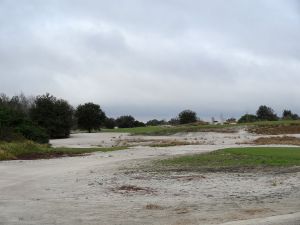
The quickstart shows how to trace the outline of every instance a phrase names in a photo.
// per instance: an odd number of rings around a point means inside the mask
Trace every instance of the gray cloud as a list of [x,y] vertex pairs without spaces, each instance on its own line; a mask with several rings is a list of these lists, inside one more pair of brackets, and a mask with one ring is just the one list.
[[237,116],[246,112],[253,112],[261,104],[267,104],[273,107],[279,112],[285,107],[300,112],[300,107],[296,99],[300,92],[298,85],[300,81],[300,9],[298,0],[227,0],[201,1],[167,0],[163,1],[155,0],[104,1],[88,0],[19,1],[13,0],[0,0],[0,91],[12,95],[22,91],[30,95],[48,92],[68,100],[75,105],[89,100],[100,104],[108,114],[115,116],[125,113],[144,119],[153,118],[169,118],[176,115],[181,109],[190,108],[196,110],[201,117],[206,118],[213,116]]

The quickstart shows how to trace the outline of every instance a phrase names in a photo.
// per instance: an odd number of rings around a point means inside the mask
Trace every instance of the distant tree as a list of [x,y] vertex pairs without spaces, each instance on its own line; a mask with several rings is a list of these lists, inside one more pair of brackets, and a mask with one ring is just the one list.
[[189,110],[185,110],[181,112],[180,112],[178,116],[180,123],[180,124],[184,124],[196,122],[197,120],[197,116],[196,112]]
[[179,118],[171,118],[168,122],[169,125],[175,125],[173,126],[178,125],[180,124],[180,122]]
[[299,118],[298,114],[291,113],[293,112],[290,110],[284,110],[282,115],[282,119],[285,120],[298,120]]
[[150,120],[145,124],[148,126],[157,126],[161,125],[166,124],[166,121],[165,120],[161,120],[153,119],[154,120]]
[[258,119],[256,115],[248,114],[246,114],[242,116],[238,121],[238,123],[247,123],[256,122]]
[[144,127],[147,125],[145,123],[137,120],[135,120],[134,123],[134,127]]
[[123,115],[125,116],[120,116],[120,117],[116,119],[116,123],[119,128],[131,128],[135,126],[135,120],[133,116],[129,115]]
[[104,126],[109,129],[112,129],[116,127],[116,122],[114,118],[106,118],[104,122]]
[[90,133],[93,129],[100,129],[100,127],[104,122],[106,118],[105,114],[101,109],[99,105],[92,103],[86,103],[83,105],[79,105],[76,110],[75,115],[77,119],[78,124],[78,128],[85,130],[86,130]]
[[273,121],[278,120],[278,118],[276,114],[275,114],[273,109],[264,105],[260,106],[256,113],[258,120],[267,121]]
[[51,138],[64,138],[69,136],[72,124],[72,119],[73,109],[68,102],[62,99],[58,99],[51,95],[47,93],[47,94],[40,96],[36,96],[33,107],[30,110],[30,116],[32,120],[45,129]]

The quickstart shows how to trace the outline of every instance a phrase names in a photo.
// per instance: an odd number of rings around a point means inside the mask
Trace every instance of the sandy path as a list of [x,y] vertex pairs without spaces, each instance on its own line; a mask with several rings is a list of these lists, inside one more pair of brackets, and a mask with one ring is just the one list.
[[[211,174],[175,174],[160,175],[137,172],[127,173],[126,167],[131,168],[136,165],[141,165],[149,159],[164,156],[210,151],[225,147],[235,146],[236,141],[244,140],[244,134],[213,134],[198,134],[218,141],[218,144],[210,145],[185,146],[165,148],[137,147],[126,150],[107,153],[97,153],[89,156],[46,160],[0,162],[0,224],[7,225],[70,224],[75,225],[88,224],[121,225],[160,224],[164,225],[195,224],[221,224],[225,222],[251,218],[268,217],[272,220],[271,216],[298,212],[300,208],[300,174],[227,174],[223,173]],[[276,217],[277,225],[285,224],[296,225],[300,219],[300,214]],[[114,144],[114,134],[106,134],[100,141],[102,145]],[[80,138],[76,137],[68,144],[72,146],[83,143],[89,146],[89,141],[85,140],[85,134]],[[240,225],[260,224],[265,225],[270,224],[267,220],[243,221],[235,224]],[[124,190],[120,187],[131,185],[142,188],[140,190]],[[88,137],[93,140],[92,145],[99,143],[99,135]],[[188,134],[191,138],[195,138],[196,134]],[[121,138],[129,138],[125,133]],[[66,140],[61,140],[64,146]]]

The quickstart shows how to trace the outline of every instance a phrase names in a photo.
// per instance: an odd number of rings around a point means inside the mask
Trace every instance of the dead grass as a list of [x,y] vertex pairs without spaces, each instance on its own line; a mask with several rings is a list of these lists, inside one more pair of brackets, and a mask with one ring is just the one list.
[[112,191],[123,194],[131,194],[135,193],[142,194],[152,194],[156,192],[152,189],[147,187],[140,187],[133,185],[123,185],[119,187],[117,187],[112,189]]
[[145,209],[150,210],[162,210],[165,208],[161,206],[156,204],[147,204],[145,207]]
[[252,133],[259,134],[272,135],[291,134],[299,134],[300,132],[300,124],[298,123],[292,123],[290,124],[284,124],[268,125],[264,125],[252,126],[248,127],[248,131]]
[[289,136],[284,136],[280,137],[262,137],[255,140],[250,144],[263,145],[270,145],[274,144],[283,145],[293,145],[300,146],[300,138]]
[[168,147],[175,146],[192,145],[200,145],[204,143],[197,141],[187,141],[171,140],[160,140],[155,143],[149,144],[150,147]]

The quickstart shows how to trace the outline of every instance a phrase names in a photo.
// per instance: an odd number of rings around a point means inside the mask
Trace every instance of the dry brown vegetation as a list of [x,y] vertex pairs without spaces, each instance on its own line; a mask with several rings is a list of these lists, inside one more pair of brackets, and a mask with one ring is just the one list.
[[258,126],[248,127],[248,131],[252,133],[259,134],[272,135],[291,134],[299,134],[300,132],[300,124],[298,123],[293,123],[289,124],[271,125],[262,125]]
[[149,146],[152,147],[167,147],[174,146],[191,145],[200,145],[204,143],[197,141],[187,141],[171,140],[160,140],[155,143],[150,144]]
[[115,189],[112,189],[113,191],[118,193],[125,194],[139,193],[140,194],[152,194],[156,192],[152,189],[147,187],[140,187],[133,185],[122,185],[122,186],[114,188]]
[[162,210],[165,208],[161,206],[156,204],[147,204],[145,207],[145,209],[150,210]]
[[269,145],[273,144],[284,145],[295,145],[300,146],[300,138],[289,136],[282,136],[280,137],[262,137],[257,139],[252,142],[252,144],[261,145]]

